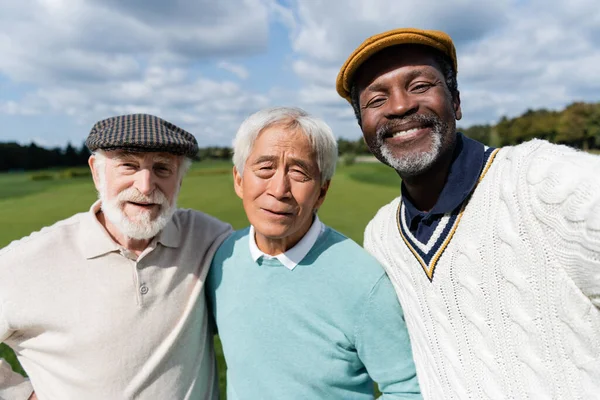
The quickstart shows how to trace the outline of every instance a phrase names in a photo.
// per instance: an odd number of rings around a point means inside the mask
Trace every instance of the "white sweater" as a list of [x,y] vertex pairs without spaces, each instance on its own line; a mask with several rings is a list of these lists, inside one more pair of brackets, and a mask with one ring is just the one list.
[[383,207],[365,229],[365,246],[384,266],[393,283],[406,315],[420,385],[425,399],[600,399],[600,158],[539,140],[535,140],[524,144],[499,150],[488,171],[480,182],[455,226],[455,231],[434,267],[432,281],[403,239],[397,221],[400,197]]

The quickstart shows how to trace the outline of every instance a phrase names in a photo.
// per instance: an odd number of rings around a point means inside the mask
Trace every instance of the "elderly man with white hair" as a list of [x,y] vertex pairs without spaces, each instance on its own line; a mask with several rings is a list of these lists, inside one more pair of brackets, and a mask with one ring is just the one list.
[[251,226],[235,233],[222,244],[214,258],[206,285],[228,366],[227,383],[228,399],[373,399],[373,381],[377,382],[385,399],[421,399],[403,314],[391,284],[381,266],[356,243],[322,223],[316,213],[325,199],[337,160],[337,145],[330,128],[323,122],[300,109],[279,107],[260,111],[252,115],[241,125],[235,138],[233,178],[236,193],[241,199]]
[[231,230],[230,226],[198,211],[177,208],[176,202],[183,177],[198,149],[196,139],[184,130],[155,116],[137,114],[109,118],[94,125],[86,143],[93,153],[89,162],[99,197],[88,212],[77,214],[9,245],[0,251],[0,339],[14,349],[30,381],[24,380],[0,359],[0,398],[4,400],[25,400],[34,388],[39,399],[214,399],[218,397],[215,364],[204,293],[204,282],[213,254]]

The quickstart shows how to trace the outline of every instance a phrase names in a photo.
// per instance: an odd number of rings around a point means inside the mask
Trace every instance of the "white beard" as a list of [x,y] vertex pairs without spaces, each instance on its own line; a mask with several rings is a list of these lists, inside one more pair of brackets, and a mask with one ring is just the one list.
[[434,163],[438,156],[442,147],[442,133],[438,126],[434,126],[431,132],[431,147],[430,151],[407,154],[400,158],[397,158],[392,151],[382,139],[378,139],[378,146],[381,152],[381,156],[384,158],[386,163],[397,171],[402,176],[413,176],[425,171]]
[[[106,186],[103,177],[100,177],[100,186],[98,194],[101,201],[101,208],[105,216],[121,233],[130,238],[140,240],[150,239],[157,235],[167,224],[172,217],[177,207],[176,202],[178,193],[175,194],[172,204],[169,204],[168,200],[162,191],[157,189],[149,196],[142,195],[137,189],[133,188],[125,189],[112,199],[107,199]],[[155,203],[160,205],[159,215],[152,219],[150,211],[141,211],[134,217],[128,217],[123,210],[123,206],[127,201]]]

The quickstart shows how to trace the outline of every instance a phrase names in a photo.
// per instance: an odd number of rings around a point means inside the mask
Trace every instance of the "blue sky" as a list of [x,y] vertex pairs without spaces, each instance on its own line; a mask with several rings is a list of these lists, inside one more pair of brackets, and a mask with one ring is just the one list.
[[201,146],[229,145],[242,119],[262,107],[277,105],[301,106],[329,123],[337,136],[356,140],[361,135],[349,105],[335,94],[335,77],[346,56],[368,36],[390,29],[405,26],[444,30],[452,36],[457,47],[463,116],[460,126],[496,122],[504,115],[511,117],[536,108],[559,109],[574,101],[600,102],[600,8],[595,0],[548,1],[502,0],[483,2],[464,0],[437,1],[359,0],[170,0],[0,0],[0,140],[64,147],[68,141],[79,147],[96,120],[123,113],[142,112],[154,113],[195,133]]

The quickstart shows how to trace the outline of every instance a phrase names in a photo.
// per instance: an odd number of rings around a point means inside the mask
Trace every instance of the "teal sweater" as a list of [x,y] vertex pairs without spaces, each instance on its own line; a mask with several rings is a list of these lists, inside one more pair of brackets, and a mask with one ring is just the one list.
[[207,289],[227,363],[227,391],[229,400],[244,399],[373,399],[373,380],[378,383],[384,399],[421,399],[408,335],[402,311],[391,283],[378,263],[356,243],[330,228],[326,228],[313,247],[296,268],[289,270],[276,259],[252,261],[249,249],[248,228],[236,232],[222,244],[215,256],[208,276]]

